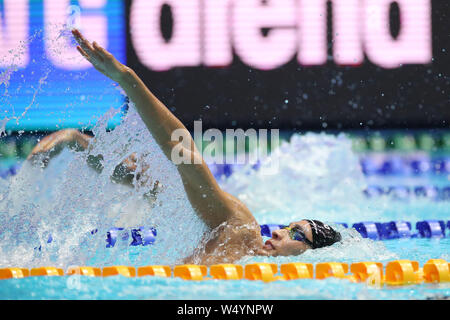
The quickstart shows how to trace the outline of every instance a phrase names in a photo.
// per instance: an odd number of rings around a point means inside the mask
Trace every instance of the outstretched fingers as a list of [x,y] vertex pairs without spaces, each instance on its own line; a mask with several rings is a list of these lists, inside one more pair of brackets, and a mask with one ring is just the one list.
[[95,41],[91,43],[85,39],[81,33],[77,29],[73,29],[72,33],[78,44],[77,49],[81,55],[91,63],[95,69],[99,71],[113,80],[117,81],[117,77],[122,73],[123,67],[114,57],[114,56],[102,47]]
[[77,49],[83,57],[85,57],[88,61],[89,59],[89,55],[80,47],[82,46],[78,46],[76,47]]
[[112,56],[111,54],[102,47],[98,45],[98,43],[94,41],[93,44],[93,46],[97,53],[105,59],[111,58]]
[[84,58],[92,64],[94,68],[101,72],[104,72],[104,70],[95,59],[92,59],[92,56],[91,56],[85,52],[86,51],[82,49],[81,46],[77,46],[77,49]]
[[[101,56],[88,40],[86,40],[80,32],[76,29],[75,29],[71,31],[76,40],[79,44],[80,48],[77,47],[78,51],[92,63],[94,64],[95,62],[100,61],[100,63],[103,59]],[[82,49],[82,51],[79,50]]]
[[74,35],[75,39],[83,49],[84,50],[87,52],[92,51],[94,50],[90,43],[89,43],[77,29],[73,29],[75,30],[72,30],[72,34]]

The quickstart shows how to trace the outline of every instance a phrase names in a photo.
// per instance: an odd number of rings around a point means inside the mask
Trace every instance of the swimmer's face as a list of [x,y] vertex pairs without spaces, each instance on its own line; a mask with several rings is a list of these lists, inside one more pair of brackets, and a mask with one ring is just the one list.
[[[274,256],[281,256],[298,255],[311,248],[309,245],[301,241],[291,239],[289,234],[289,230],[285,229],[279,229],[272,232],[272,238],[266,241],[263,249],[267,255]],[[312,242],[312,234],[310,226],[308,222],[304,220],[292,223],[288,225],[291,228],[295,227],[299,227],[304,233],[307,239]]]

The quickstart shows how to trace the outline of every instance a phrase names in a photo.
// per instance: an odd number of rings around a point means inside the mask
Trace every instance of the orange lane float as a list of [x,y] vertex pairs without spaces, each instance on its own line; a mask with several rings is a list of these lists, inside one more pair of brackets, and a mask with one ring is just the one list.
[[425,282],[430,283],[439,283],[450,282],[450,272],[449,268],[450,264],[446,261],[442,259],[429,259],[423,267],[423,277]]
[[29,270],[24,268],[0,268],[0,279],[23,278],[29,276]]
[[306,263],[289,263],[285,264],[280,265],[280,272],[285,280],[305,279],[309,279],[313,278],[314,273],[314,269],[312,264]]
[[151,266],[147,266],[139,267],[137,270],[137,277],[148,276],[171,277],[171,268],[168,266],[157,265],[153,265]]
[[415,284],[419,283],[423,281],[423,273],[419,266],[418,261],[402,260],[396,260],[388,263],[386,267],[386,271],[385,280],[386,284],[394,286],[399,285],[408,285]]
[[85,266],[77,266],[75,267],[69,267],[67,270],[66,274],[69,275],[80,275],[87,276],[98,277],[102,275],[102,272],[100,268],[91,267]]
[[[331,277],[346,279],[352,282],[366,284],[380,287],[385,284],[394,286],[427,283],[445,283],[450,282],[450,264],[444,259],[431,259],[426,262],[421,269],[417,261],[403,260],[397,260],[388,262],[383,276],[383,264],[379,262],[362,262],[352,263],[350,268],[351,274],[348,274],[349,268],[348,263],[333,262],[319,263],[315,264],[315,279],[325,279]],[[309,263],[282,263],[279,270],[281,275],[278,275],[278,265],[273,263],[256,263],[244,265],[224,264],[213,265],[209,267],[209,276],[208,278],[208,267],[203,265],[178,265],[173,268],[173,276],[186,280],[195,280],[199,281],[212,279],[223,280],[257,280],[267,282],[281,280],[314,279],[314,265]],[[99,268],[84,266],[69,267],[66,274],[67,275],[103,276],[104,277],[121,275],[126,277],[149,276],[172,277],[171,266],[155,265],[136,268],[129,266],[114,266]],[[24,268],[0,268],[0,279],[22,278],[30,276],[64,276],[63,269],[52,267],[41,267],[29,270]]]
[[374,285],[381,284],[384,282],[383,273],[383,264],[378,262],[360,262],[351,264],[350,270],[352,275],[348,276],[348,279],[353,282],[366,282],[367,284]]
[[39,268],[34,268],[30,270],[30,276],[62,276],[65,274],[64,273],[63,269],[54,267],[41,267]]
[[203,265],[179,265],[174,267],[174,277],[178,277],[183,279],[186,280],[205,280],[205,278],[207,274],[207,267]]
[[320,263],[316,264],[316,270],[315,268],[316,275],[316,279],[325,279],[329,277],[344,278],[348,277],[347,276],[348,270],[348,264],[346,263],[332,262],[329,262],[325,263]]
[[108,267],[104,267],[102,271],[102,276],[104,277],[120,275],[127,277],[135,277],[136,275],[136,270],[134,267],[126,266],[112,266]]
[[249,264],[245,266],[245,279],[250,280],[261,280],[265,282],[271,282],[269,281],[279,280],[280,278],[274,276],[278,272],[278,268],[277,264],[267,263],[256,263],[254,264]]
[[218,265],[212,265],[210,268],[210,275],[213,279],[224,280],[239,280],[243,278],[243,266],[239,265],[229,264],[220,264]]

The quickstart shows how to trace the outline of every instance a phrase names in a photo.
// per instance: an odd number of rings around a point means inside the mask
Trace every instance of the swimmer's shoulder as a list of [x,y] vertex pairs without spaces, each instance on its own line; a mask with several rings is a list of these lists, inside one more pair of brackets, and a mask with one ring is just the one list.
[[246,256],[250,252],[261,247],[262,243],[261,231],[260,227],[252,213],[242,201],[232,195],[228,194],[228,197],[235,207],[233,215],[228,222],[229,226],[227,237],[234,238],[234,243],[241,245],[242,254]]
[[254,255],[255,252],[262,247],[262,238],[260,232],[260,227],[256,220],[244,203],[232,195],[224,192],[225,201],[227,204],[227,209],[230,213],[226,221],[224,221],[207,233],[195,253],[184,260],[184,263],[199,263],[204,264],[227,263],[232,263],[247,255]]
[[234,196],[226,192],[224,192],[230,207],[231,207],[231,214],[228,222],[235,225],[252,224],[256,224],[256,220],[251,212],[243,202]]

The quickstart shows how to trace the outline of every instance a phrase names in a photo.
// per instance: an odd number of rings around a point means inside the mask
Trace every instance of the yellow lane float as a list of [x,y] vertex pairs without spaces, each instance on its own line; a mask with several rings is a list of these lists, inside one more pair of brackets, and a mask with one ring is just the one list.
[[315,268],[316,275],[316,279],[325,279],[329,277],[344,278],[346,278],[346,273],[348,273],[348,264],[346,263],[332,262],[329,262],[325,263],[320,263],[316,264],[316,270]]
[[39,268],[34,268],[30,270],[30,276],[62,276],[65,274],[64,273],[63,269],[54,267],[41,267]]
[[386,267],[386,271],[385,280],[386,284],[394,286],[401,285],[408,285],[415,284],[419,283],[423,281],[423,273],[419,266],[418,261],[402,260],[396,260],[388,263]]
[[148,266],[140,267],[137,269],[137,273],[138,277],[147,276],[171,277],[171,268],[168,266],[154,265],[152,266]]
[[80,275],[87,276],[98,277],[102,275],[102,272],[100,268],[91,267],[85,266],[77,266],[75,267],[69,267],[67,270],[66,274],[69,275]]
[[383,264],[378,262],[360,262],[351,264],[350,270],[352,275],[348,276],[348,279],[353,282],[365,282],[371,285],[379,285],[383,284],[384,280],[383,275]]
[[29,275],[29,270],[24,268],[0,268],[0,279],[20,278],[28,277]]
[[[254,263],[245,265],[229,264],[218,264],[208,267],[204,265],[178,265],[173,268],[173,276],[186,280],[194,280],[198,281],[214,279],[221,280],[254,280],[268,282],[280,280],[314,279],[325,279],[331,277],[346,279],[355,283],[365,283],[369,285],[380,287],[384,284],[394,286],[427,283],[450,283],[450,264],[444,259],[430,259],[420,268],[418,261],[404,260],[398,260],[387,262],[383,275],[383,264],[379,262],[359,262],[350,264],[350,275],[348,263],[334,262],[319,263],[315,265],[301,262],[281,264],[279,269],[277,264],[271,263]],[[156,265],[135,268],[130,266],[109,266],[102,269],[93,267],[83,266],[68,267],[66,275],[102,276],[104,277],[121,275],[126,277],[147,276],[172,277],[172,270],[170,266]],[[14,279],[32,276],[64,276],[63,269],[52,267],[41,267],[32,269],[20,268],[0,268],[0,279]],[[207,277],[209,268],[209,277]]]
[[424,281],[428,283],[439,283],[450,282],[450,278],[449,263],[442,259],[429,259],[423,267],[423,273]]
[[127,277],[135,277],[136,275],[136,270],[134,267],[126,266],[112,266],[108,267],[104,267],[102,271],[102,276],[104,277],[120,275]]
[[207,274],[207,267],[203,265],[179,265],[174,267],[174,277],[178,277],[183,279],[186,280],[205,280],[205,278]]
[[239,280],[243,278],[243,268],[241,265],[227,264],[220,264],[218,265],[212,265],[210,268],[210,275],[213,279],[224,280]]
[[288,263],[286,264],[282,264],[280,267],[280,272],[283,276],[285,280],[305,279],[309,279],[313,278],[314,272],[314,268],[312,264],[306,263]]
[[278,272],[278,268],[277,264],[267,263],[256,263],[254,264],[249,264],[245,266],[245,279],[250,280],[261,280],[265,282],[269,282],[271,281],[278,280],[279,279],[275,278],[275,274]]

